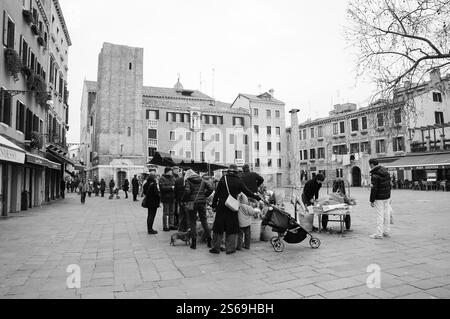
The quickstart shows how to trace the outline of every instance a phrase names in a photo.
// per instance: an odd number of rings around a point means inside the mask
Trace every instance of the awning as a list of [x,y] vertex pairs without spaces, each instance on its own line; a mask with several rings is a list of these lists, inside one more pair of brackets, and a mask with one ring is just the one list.
[[24,150],[8,140],[2,136],[0,136],[0,160],[2,161],[6,161],[15,163],[24,164],[25,162],[25,152]]
[[65,163],[66,162],[71,164],[75,166],[75,163],[74,163],[69,159],[63,155],[53,150],[54,149],[47,148],[47,153],[49,154],[57,160],[61,162],[61,163]]
[[48,160],[42,157],[30,153],[26,153],[26,162],[32,164],[48,167]]
[[56,163],[49,160],[47,160],[48,162],[48,168],[56,170],[61,170],[61,164]]
[[450,168],[450,153],[440,153],[436,154],[430,154],[412,155],[401,158],[396,161],[385,166],[387,168],[393,168],[416,169],[443,169]]

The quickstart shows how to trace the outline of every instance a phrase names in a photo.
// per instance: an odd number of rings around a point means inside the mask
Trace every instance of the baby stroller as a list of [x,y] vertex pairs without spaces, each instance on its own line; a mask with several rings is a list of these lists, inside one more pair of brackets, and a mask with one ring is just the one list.
[[116,188],[114,189],[112,194],[110,194],[109,198],[110,200],[114,199],[114,196],[116,196],[116,199],[120,199],[119,192],[119,188]]
[[285,248],[284,242],[291,244],[296,244],[301,242],[309,236],[311,237],[309,243],[312,249],[317,249],[320,247],[321,243],[319,239],[314,237],[308,232],[300,226],[298,222],[286,212],[275,206],[265,201],[262,201],[267,205],[269,205],[272,209],[267,212],[262,222],[262,226],[268,226],[272,227],[272,231],[277,232],[278,236],[273,237],[270,241],[275,252],[283,252]]

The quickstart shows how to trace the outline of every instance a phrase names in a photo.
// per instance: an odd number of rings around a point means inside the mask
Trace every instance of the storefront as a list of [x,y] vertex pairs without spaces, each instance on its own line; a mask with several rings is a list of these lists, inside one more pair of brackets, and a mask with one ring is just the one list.
[[23,165],[25,162],[25,151],[2,136],[0,136],[0,215],[4,217],[8,216],[11,213],[19,212],[21,207],[20,202],[21,198],[20,195],[23,172]]

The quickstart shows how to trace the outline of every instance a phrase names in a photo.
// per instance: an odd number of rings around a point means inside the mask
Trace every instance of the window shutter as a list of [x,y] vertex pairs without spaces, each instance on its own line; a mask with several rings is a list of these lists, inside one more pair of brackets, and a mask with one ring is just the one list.
[[3,13],[3,44],[6,48],[8,45],[8,20],[7,15],[5,10]]

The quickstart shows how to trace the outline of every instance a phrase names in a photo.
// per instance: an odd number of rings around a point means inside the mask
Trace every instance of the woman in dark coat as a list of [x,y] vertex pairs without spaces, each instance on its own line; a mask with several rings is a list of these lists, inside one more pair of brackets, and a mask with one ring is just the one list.
[[[233,196],[236,200],[240,193],[244,193],[248,197],[260,200],[259,194],[253,194],[245,185],[238,175],[238,169],[236,165],[232,164],[229,168],[228,173],[219,182],[217,186],[212,204],[212,208],[216,211],[216,215],[213,228],[213,247],[209,252],[215,254],[220,254],[220,247],[224,231],[226,234],[226,253],[229,254],[236,252],[237,241],[237,237],[240,231],[238,213],[232,211],[225,206],[225,203],[229,195]],[[229,194],[227,189],[226,182],[227,182],[229,190]]]
[[104,197],[104,195],[106,188],[106,183],[104,179],[101,179],[100,183],[100,187],[101,197]]
[[125,179],[124,183],[122,187],[122,188],[125,193],[125,197],[126,195],[125,199],[128,199],[129,183],[128,179]]
[[159,233],[153,229],[153,225],[157,210],[160,206],[160,196],[158,187],[158,183],[156,179],[156,172],[151,172],[143,188],[144,193],[147,198],[148,208],[148,213],[147,224],[148,234],[154,235]]

